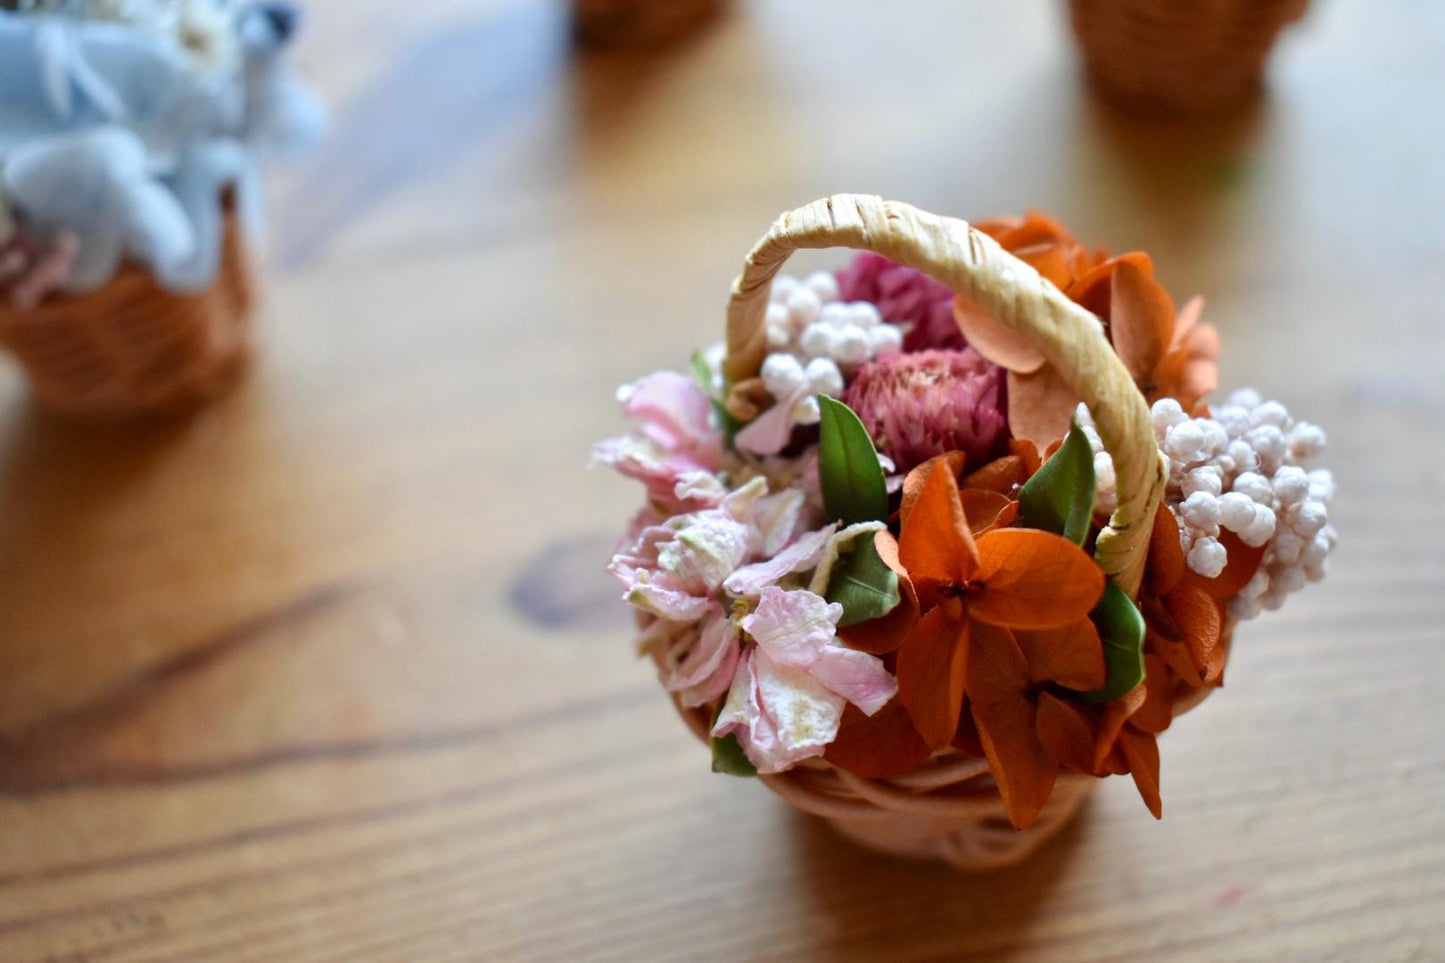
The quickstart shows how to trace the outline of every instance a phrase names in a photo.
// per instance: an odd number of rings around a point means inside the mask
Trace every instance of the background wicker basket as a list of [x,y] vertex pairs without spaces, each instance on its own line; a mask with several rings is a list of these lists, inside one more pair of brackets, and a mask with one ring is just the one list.
[[121,417],[183,409],[218,395],[233,382],[250,354],[254,278],[238,216],[227,206],[220,271],[210,287],[194,294],[166,291],[149,271],[135,264],[126,264],[106,286],[85,295],[52,297],[32,310],[18,311],[7,303],[0,303],[0,342],[22,362],[37,400],[59,412],[86,416]]
[[[794,249],[843,246],[872,251],[925,273],[965,295],[1032,342],[1090,407],[1098,430],[1115,463],[1119,507],[1097,540],[1096,558],[1103,570],[1133,597],[1140,587],[1153,519],[1165,485],[1165,472],[1144,399],[1105,337],[1101,321],[987,236],[956,219],[939,217],[875,197],[839,195],[782,215],[749,255],[729,305],[726,374],[734,384],[756,373],[766,349],[763,317],[771,281]],[[891,780],[865,779],[818,758],[785,773],[761,777],[767,786],[796,807],[829,819],[843,834],[879,850],[904,855],[940,858],[964,870],[987,870],[1018,863],[1068,823],[1098,779],[1070,771],[1061,772],[1052,797],[1032,828],[1014,831],[984,760],[945,748],[910,773]],[[1181,687],[1175,691],[1175,715],[1193,708],[1212,690]],[[706,739],[711,718],[709,707],[680,711],[692,730]],[[1227,647],[1232,626],[1226,626],[1221,642]]]
[[601,46],[628,45],[646,46],[666,43],[686,35],[720,12],[728,0],[573,0],[573,31],[580,41]]
[[1266,61],[1281,29],[1304,14],[1309,0],[1070,0],[1070,20],[1086,66],[1096,83],[1112,98],[1131,108],[1157,113],[1200,114],[1227,110],[1250,98],[1261,86]]

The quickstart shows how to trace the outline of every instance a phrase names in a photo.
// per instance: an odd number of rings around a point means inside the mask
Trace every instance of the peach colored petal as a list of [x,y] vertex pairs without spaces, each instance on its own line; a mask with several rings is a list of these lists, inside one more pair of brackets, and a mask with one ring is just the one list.
[[1160,632],[1154,627],[1160,620],[1152,614],[1158,609],[1146,603],[1143,607],[1147,621],[1146,636],[1146,649],[1162,658],[1176,677],[1192,688],[1200,688],[1206,684],[1203,677],[1183,641]]
[[902,529],[899,540],[899,558],[917,587],[922,580],[946,583],[965,583],[977,565],[978,551],[964,515],[955,478],[952,470],[936,470],[929,473]]
[[1037,729],[1040,741],[1047,750],[1065,766],[1086,774],[1094,774],[1096,770],[1094,760],[1095,734],[1091,720],[1082,708],[1043,690],[1038,697]]
[[1172,340],[1175,311],[1173,303],[1168,294],[1152,275],[1135,262],[1127,260],[1118,263],[1110,281],[1110,337],[1116,352],[1135,380],[1146,380],[1151,376]]
[[1179,310],[1175,320],[1173,337],[1171,346],[1182,344],[1189,333],[1197,325],[1201,318],[1205,302],[1203,296],[1195,295],[1188,300]]
[[1154,736],[1127,726],[1120,735],[1120,746],[1126,759],[1135,784],[1146,805],[1157,820],[1162,818],[1162,803],[1160,795],[1159,772],[1160,759],[1156,740]]
[[880,779],[892,778],[913,770],[930,755],[932,750],[917,732],[901,699],[895,698],[871,718],[851,704],[846,705],[836,739],[823,751],[824,758],[831,763],[865,778]]
[[899,650],[896,667],[900,698],[913,721],[914,727],[931,749],[947,745],[956,731],[964,697],[969,631],[969,623],[955,621],[942,605],[924,614]]
[[1031,373],[1044,365],[1045,359],[1028,338],[1002,323],[970,299],[957,294],[953,307],[954,317],[968,344],[990,362],[1019,373]]
[[1060,628],[1039,630],[1014,629],[1014,638],[1026,658],[1030,679],[1036,683],[1053,682],[1078,691],[1090,691],[1101,688],[1105,684],[1107,671],[1102,643],[1097,629],[1089,618],[1085,617],[1069,625]]
[[1066,435],[1079,401],[1078,397],[1051,365],[1045,365],[1031,374],[1008,373],[1008,426],[1014,437],[1031,441],[1041,448]]
[[969,612],[973,618],[995,624],[1028,629],[1047,629],[1066,626],[1085,618],[1101,597],[1106,582],[1102,571],[1078,546],[1055,534],[1031,529],[1012,528],[994,530],[978,538],[979,564],[972,581],[982,587],[969,593]]

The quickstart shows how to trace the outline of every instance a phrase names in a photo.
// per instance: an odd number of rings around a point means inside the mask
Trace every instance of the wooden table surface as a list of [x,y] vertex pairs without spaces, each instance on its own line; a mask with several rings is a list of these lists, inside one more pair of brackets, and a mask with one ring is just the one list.
[[[0,383],[0,951],[4,963],[690,959],[1445,960],[1445,317],[1445,6],[1430,0],[1385,5],[1323,0],[1277,53],[1271,99],[1244,120],[1210,127],[1150,125],[1109,115],[1080,90],[1057,3],[753,1],[681,50],[575,57],[556,5],[525,0],[316,3],[300,58],[335,109],[331,138],[314,157],[271,178],[265,352],[246,387],[189,423],[116,432],[64,426],[35,413],[11,371]],[[1150,250],[1177,296],[1203,291],[1225,338],[1225,385],[1257,384],[1330,430],[1341,546],[1330,581],[1239,631],[1228,687],[1164,738],[1165,821],[1153,822],[1125,780],[1106,781],[1074,826],[1025,867],[985,879],[860,853],[751,782],[716,776],[629,645],[629,619],[601,565],[639,490],[586,464],[590,442],[622,427],[612,388],[721,335],[723,297],[746,249],[780,210],[834,191],[871,191],[968,218],[1040,206],[1110,248]]]

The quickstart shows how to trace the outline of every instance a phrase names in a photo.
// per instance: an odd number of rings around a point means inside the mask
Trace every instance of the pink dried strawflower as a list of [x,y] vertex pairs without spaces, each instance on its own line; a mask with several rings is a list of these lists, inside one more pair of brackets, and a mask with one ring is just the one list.
[[850,263],[836,274],[840,298],[845,301],[866,301],[875,304],[885,322],[905,327],[904,352],[913,352],[931,349],[962,349],[966,343],[952,314],[953,292],[946,286],[920,271],[900,265],[878,254],[866,252],[856,255]]
[[932,350],[884,357],[861,368],[845,392],[842,400],[857,413],[881,452],[893,460],[899,472],[904,473],[935,456],[955,449],[965,452],[970,464],[981,465],[995,456],[1007,438],[1003,370],[989,362],[970,347],[963,350]]

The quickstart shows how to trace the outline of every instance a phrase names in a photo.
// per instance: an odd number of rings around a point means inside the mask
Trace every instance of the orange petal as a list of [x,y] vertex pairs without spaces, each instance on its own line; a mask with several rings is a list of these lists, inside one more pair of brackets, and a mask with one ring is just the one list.
[[1179,309],[1174,325],[1172,342],[1171,346],[1183,344],[1187,336],[1195,327],[1201,318],[1205,302],[1202,296],[1196,295],[1187,301],[1183,307]]
[[965,477],[962,483],[965,490],[974,489],[983,489],[997,492],[1006,496],[1014,495],[1027,478],[1024,460],[1016,455],[1008,455],[996,459]]
[[979,305],[962,295],[956,295],[953,306],[954,318],[967,343],[988,360],[1011,371],[1029,373],[1036,371],[1045,364],[1045,358],[1028,338],[999,321]]
[[1039,243],[1016,249],[1011,252],[1030,265],[1043,277],[1062,291],[1073,281],[1073,274],[1068,257],[1056,244],[1046,243]]
[[1193,400],[1205,397],[1218,389],[1219,380],[1217,363],[1211,359],[1191,359],[1185,363],[1179,377],[1179,391],[1180,397]]
[[1101,688],[1106,683],[1107,671],[1101,639],[1092,621],[1086,617],[1061,628],[1038,630],[1015,629],[1012,635],[1027,660],[1029,676],[1035,683],[1054,682],[1074,690],[1089,691]]
[[1151,270],[1145,270],[1137,263],[1125,260],[1119,263],[1111,278],[1110,297],[1110,337],[1116,352],[1135,380],[1144,380],[1150,377],[1171,342],[1175,317],[1174,305],[1167,292],[1154,278]]
[[1218,540],[1226,547],[1228,561],[1224,570],[1219,576],[1211,579],[1186,569],[1180,584],[1197,587],[1215,599],[1226,600],[1239,593],[1255,574],[1263,558],[1265,547],[1252,548],[1243,544],[1233,532],[1222,530]]
[[955,478],[962,472],[966,462],[966,454],[961,451],[953,451],[934,457],[912,469],[905,477],[903,484],[899,515],[901,525],[906,523],[929,476],[941,464],[946,464]]
[[1073,246],[1078,243],[1069,232],[1057,222],[1039,211],[1028,211],[1023,219],[998,219],[992,223],[1005,225],[992,235],[1007,251],[1016,252],[1021,248],[1037,245],[1050,245]]
[[1185,573],[1186,567],[1186,558],[1180,539],[1180,531],[1176,517],[1168,506],[1161,503],[1155,514],[1149,544],[1146,568],[1151,593],[1162,596],[1173,590]]
[[979,564],[972,581],[982,587],[970,591],[968,604],[971,617],[994,624],[1027,629],[1048,629],[1066,626],[1087,617],[1103,593],[1105,578],[1098,566],[1078,546],[1053,533],[1029,529],[1013,528],[992,530],[978,539]]
[[1218,331],[1213,325],[1199,324],[1178,338],[1191,360],[1208,360],[1217,361],[1221,348],[1221,341]]
[[1148,653],[1145,657],[1146,674],[1144,683],[1145,697],[1141,706],[1129,719],[1130,725],[1144,732],[1156,734],[1168,728],[1172,721],[1173,689],[1173,677],[1165,661],[1158,654]]
[[969,630],[966,688],[970,701],[977,705],[1008,698],[1032,688],[1026,660],[1012,633],[1008,628],[973,621]]
[[1178,588],[1164,599],[1165,606],[1180,630],[1180,640],[1184,643],[1194,665],[1206,684],[1212,683],[1209,674],[1211,665],[1217,665],[1218,671],[1222,671],[1222,661],[1216,657],[1220,644],[1221,621],[1218,607],[1211,597],[1196,587],[1185,585]]
[[1159,624],[1159,620],[1151,617],[1151,606],[1141,604],[1146,616],[1146,649],[1162,658],[1176,677],[1192,688],[1199,688],[1207,684],[1184,643],[1178,639],[1156,630],[1154,626]]
[[966,488],[960,491],[960,501],[971,532],[977,537],[993,528],[1007,525],[1017,516],[1018,503],[1005,495],[985,489],[974,489]]
[[1038,701],[1037,728],[1040,741],[1047,750],[1063,764],[1081,773],[1094,774],[1096,770],[1094,759],[1095,733],[1089,715],[1080,707],[1045,691],[1040,693]]
[[1038,733],[1037,709],[1031,700],[1021,693],[987,704],[972,703],[972,712],[986,758],[1011,822],[1018,830],[1026,829],[1032,824],[1051,794],[1058,772],[1058,761],[1043,744]]
[[1022,459],[1025,470],[1025,480],[1033,475],[1041,466],[1043,459],[1039,452],[1038,445],[1031,441],[1023,438],[1014,437],[1009,440],[1008,445],[1010,453]]
[[[899,558],[923,596],[921,580],[955,583],[966,582],[977,566],[978,550],[964,514],[953,470],[931,470],[927,475],[921,492],[910,507],[899,538]],[[936,459],[934,465],[945,463]]]
[[910,771],[927,759],[932,751],[915,729],[908,713],[899,698],[895,697],[880,711],[869,717],[851,703],[846,704],[836,739],[823,751],[824,758],[831,763],[865,778],[880,779],[892,778]]
[[1130,717],[1142,707],[1147,695],[1143,686],[1139,686],[1124,695],[1106,704],[1101,712],[1098,725],[1094,759],[1096,769],[1103,770],[1107,768],[1107,761],[1117,742],[1121,731]]
[[1135,785],[1150,811],[1158,819],[1162,818],[1162,803],[1160,795],[1159,774],[1160,757],[1155,736],[1128,726],[1120,735],[1120,746],[1128,763]]
[[956,731],[964,697],[966,664],[968,652],[969,623],[955,621],[943,606],[937,606],[922,617],[899,650],[896,668],[900,698],[907,709],[916,729],[930,748],[939,748],[949,743]]
[[1046,365],[1030,374],[1008,373],[1008,421],[1010,430],[1015,437],[1031,441],[1041,448],[1064,436],[1068,430],[1079,401],[1078,397],[1052,366]]
[[900,598],[900,603],[884,616],[850,626],[837,628],[838,636],[847,647],[878,655],[896,650],[912,630],[919,616],[919,605],[916,592],[898,557],[898,544],[890,532],[884,530],[875,533],[875,547],[881,560],[897,575]]
[[1108,753],[1097,770],[1098,775],[1123,775],[1129,773],[1129,766],[1122,750],[1117,742]]
[[1113,274],[1121,264],[1130,264],[1152,275],[1153,267],[1151,258],[1145,252],[1130,252],[1106,260],[1079,276],[1065,292],[1069,298],[1105,320],[1109,319],[1111,307],[1111,283]]
[[974,722],[970,703],[966,699],[964,709],[960,716],[959,726],[951,743],[952,747],[972,757],[983,758],[985,754],[977,728]]

